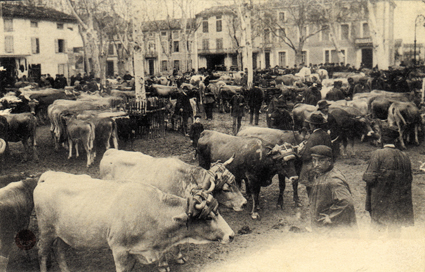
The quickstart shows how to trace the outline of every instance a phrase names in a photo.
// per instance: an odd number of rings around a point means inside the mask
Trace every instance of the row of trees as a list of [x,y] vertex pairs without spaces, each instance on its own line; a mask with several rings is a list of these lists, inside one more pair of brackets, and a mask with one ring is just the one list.
[[[143,54],[148,49],[151,33],[161,30],[169,30],[167,36],[159,39],[165,39],[165,43],[160,42],[162,50],[168,58],[168,69],[171,70],[173,38],[173,29],[180,28],[180,49],[183,57],[181,69],[184,73],[188,69],[187,64],[191,53],[196,44],[189,45],[200,23],[194,21],[194,8],[197,4],[196,0],[60,0],[33,0],[74,15],[78,21],[80,33],[83,41],[87,66],[98,77],[104,81],[106,77],[106,62],[109,52],[108,48],[112,45],[117,53],[120,74],[127,70],[133,70],[133,55],[139,54],[137,66],[144,66],[140,62],[144,62]],[[375,13],[377,0],[270,0],[268,4],[259,5],[253,0],[233,0],[233,5],[229,7],[235,15],[229,25],[228,33],[234,40],[234,45],[238,55],[238,61],[243,60],[243,66],[249,69],[248,81],[252,83],[252,48],[255,39],[265,34],[265,30],[294,51],[297,65],[302,62],[302,54],[305,42],[310,38],[324,31],[328,33],[341,62],[343,57],[337,37],[338,26],[343,22],[364,19],[368,20],[371,31],[375,52],[379,60],[384,60],[385,51],[384,38],[377,25]],[[285,10],[285,20],[279,17],[276,12],[277,8]],[[139,81],[143,81],[143,74],[139,76]],[[136,74],[143,71],[137,68]]]

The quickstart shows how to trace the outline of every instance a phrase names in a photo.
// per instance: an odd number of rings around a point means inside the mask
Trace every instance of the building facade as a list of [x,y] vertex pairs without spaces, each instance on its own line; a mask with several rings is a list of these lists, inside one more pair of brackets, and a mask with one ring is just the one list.
[[83,70],[82,63],[83,62],[82,53],[79,52],[82,47],[82,42],[78,28],[78,24],[75,18],[64,13],[48,8],[37,6],[29,6],[20,4],[0,3],[0,66],[3,66],[6,71],[8,76],[21,78],[24,75],[30,78],[38,79],[41,74],[50,74],[54,76],[57,74],[63,74],[66,78]]

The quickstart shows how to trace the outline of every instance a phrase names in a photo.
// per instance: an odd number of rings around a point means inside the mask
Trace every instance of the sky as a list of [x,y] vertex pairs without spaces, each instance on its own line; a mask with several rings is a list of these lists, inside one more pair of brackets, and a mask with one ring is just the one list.
[[[394,33],[395,39],[403,39],[403,43],[414,43],[414,32],[415,20],[417,16],[421,14],[425,16],[425,4],[421,1],[395,1],[397,6],[395,10],[394,19]],[[425,28],[424,26],[425,20],[420,21],[418,18],[417,31],[417,39],[418,43],[425,43]],[[397,27],[402,26],[404,27]]]

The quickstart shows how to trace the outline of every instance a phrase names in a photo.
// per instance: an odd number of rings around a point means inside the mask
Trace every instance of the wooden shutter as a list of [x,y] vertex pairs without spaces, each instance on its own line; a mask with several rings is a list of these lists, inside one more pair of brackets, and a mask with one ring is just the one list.
[[58,39],[55,39],[54,44],[55,42],[55,53],[58,53],[59,52]]

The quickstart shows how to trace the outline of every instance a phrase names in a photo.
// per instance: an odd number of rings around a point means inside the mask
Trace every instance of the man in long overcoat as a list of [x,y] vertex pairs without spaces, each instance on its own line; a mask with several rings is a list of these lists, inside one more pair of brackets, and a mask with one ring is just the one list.
[[401,226],[410,226],[414,224],[414,219],[411,188],[412,178],[411,162],[408,156],[396,148],[394,144],[394,139],[389,128],[383,131],[382,140],[384,144],[383,148],[373,152],[368,167],[363,176],[363,179],[366,183],[367,194],[366,199],[366,210],[370,213],[372,225],[376,230],[384,230],[388,228],[391,231],[399,232]]
[[245,99],[241,92],[241,89],[237,89],[236,94],[232,97],[230,101],[231,111],[231,115],[233,119],[233,134],[236,136],[241,126],[241,120],[244,115]]
[[261,108],[263,100],[263,91],[257,86],[255,86],[249,90],[247,95],[248,105],[250,109],[250,123],[252,126],[253,122],[254,116],[255,114],[255,125],[258,125],[259,121],[259,112]]

